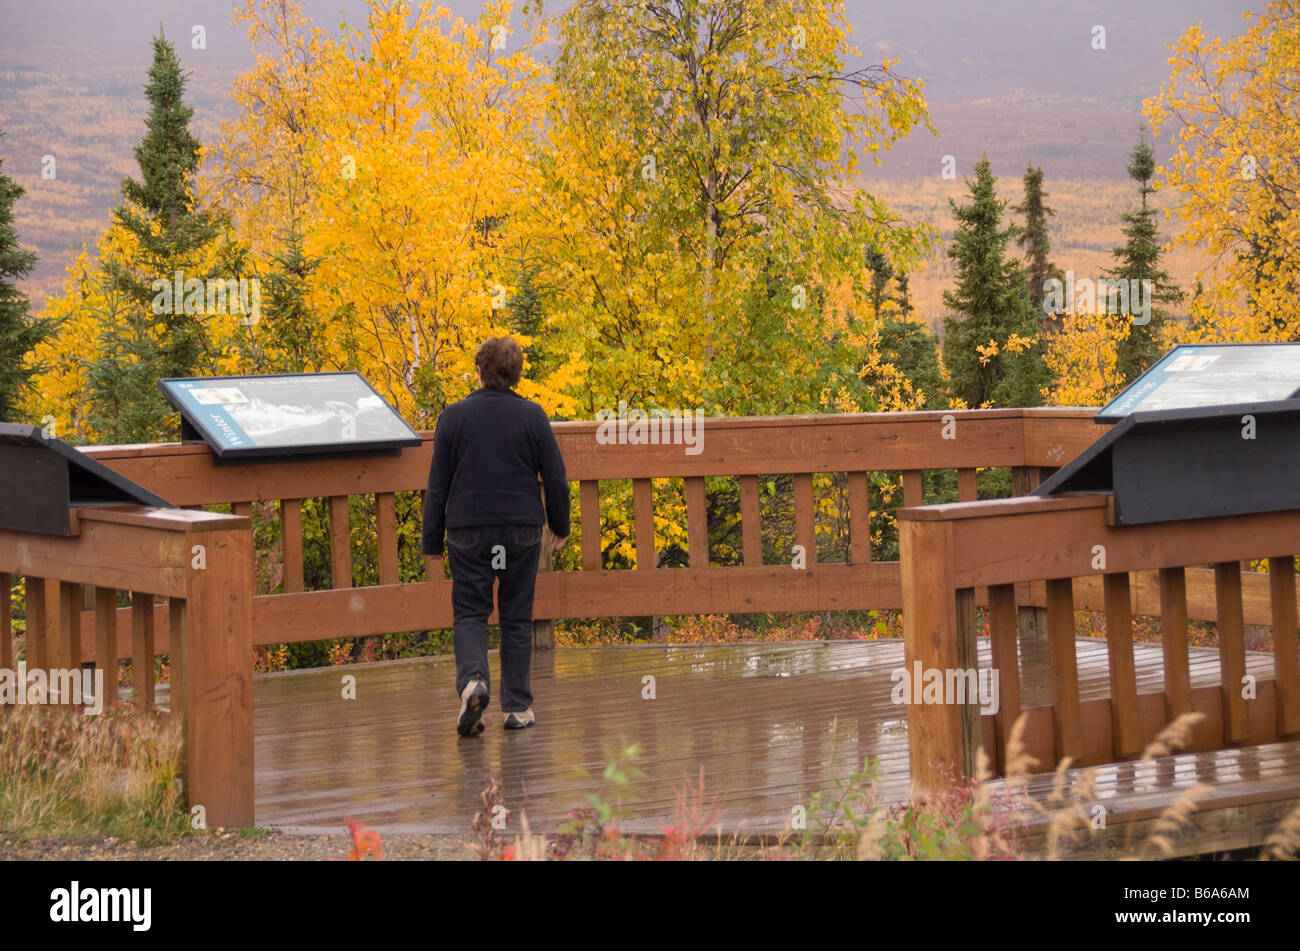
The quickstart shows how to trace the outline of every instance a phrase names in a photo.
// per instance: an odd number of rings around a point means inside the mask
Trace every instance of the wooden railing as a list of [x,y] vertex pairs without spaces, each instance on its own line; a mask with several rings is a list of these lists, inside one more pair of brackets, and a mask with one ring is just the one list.
[[[13,669],[11,576],[23,576],[26,628],[24,641],[26,670],[75,669],[87,662],[106,666],[105,691],[111,696],[117,689],[117,666],[104,664],[103,658],[133,657],[133,699],[145,705],[154,702],[154,656],[163,651],[154,639],[160,625],[171,631],[170,710],[181,719],[186,795],[190,806],[202,806],[207,824],[229,826],[253,823],[253,752],[251,618],[253,586],[251,536],[248,519],[204,512],[124,506],[73,509],[71,537],[0,531],[0,668]],[[83,625],[83,587],[94,591],[89,625]],[[119,590],[130,594],[130,607],[117,608]],[[95,632],[92,639],[82,639],[86,628]]]
[[[537,581],[535,615],[538,619],[897,608],[902,604],[897,561],[881,561],[870,547],[867,472],[901,472],[904,504],[922,505],[923,472],[955,468],[961,499],[976,498],[976,468],[1011,466],[1020,493],[1036,485],[1041,473],[1063,465],[1104,431],[1091,421],[1092,410],[1032,409],[789,417],[704,419],[702,452],[688,455],[681,445],[612,445],[599,443],[595,421],[554,424],[569,479],[578,486],[573,536],[581,551],[581,570],[543,573]],[[283,537],[284,591],[259,595],[254,601],[254,644],[272,644],[451,627],[450,590],[440,559],[427,559],[424,583],[401,584],[394,494],[426,488],[433,434],[426,432],[423,446],[397,456],[345,461],[286,461],[218,466],[204,444],[90,448],[89,455],[179,506],[231,504],[234,514],[251,515],[255,502],[277,502]],[[780,564],[763,564],[760,542],[759,476],[793,475],[795,540],[806,552],[807,570],[792,572],[789,556]],[[848,558],[832,564],[817,560],[813,475],[847,473],[850,539]],[[739,483],[742,565],[709,566],[706,476],[734,476]],[[652,479],[683,479],[690,558],[686,568],[658,568],[653,539],[656,500]],[[627,528],[635,540],[636,568],[609,570],[601,548],[600,498],[605,480],[632,480],[632,505]],[[331,589],[304,592],[301,502],[308,498],[328,499]],[[373,497],[379,584],[354,587],[349,496]]]
[[[1027,711],[1026,750],[1049,768],[1067,756],[1078,766],[1133,759],[1166,724],[1184,712],[1204,713],[1189,750],[1212,750],[1300,735],[1300,654],[1294,554],[1300,550],[1300,511],[1129,526],[1112,524],[1109,495],[1082,495],[1062,498],[1020,498],[905,509],[899,513],[905,653],[907,669],[966,670],[976,666],[975,602],[987,603],[992,669],[997,670],[1000,695],[997,715],[980,715],[975,703],[912,704],[908,709],[911,776],[915,789],[941,788],[946,774],[974,775],[975,748],[982,745],[1003,769],[1010,730],[1021,710],[1016,607],[1027,602],[1046,606],[1053,702]],[[1077,672],[1075,609],[1105,611],[1110,698],[1081,702]],[[1161,617],[1163,690],[1138,695],[1132,620],[1135,614]],[[1194,687],[1189,676],[1188,619],[1217,622],[1219,684]],[[1247,677],[1244,625],[1271,626],[1274,670],[1272,678]],[[1267,559],[1267,572],[1242,570],[1242,562]]]

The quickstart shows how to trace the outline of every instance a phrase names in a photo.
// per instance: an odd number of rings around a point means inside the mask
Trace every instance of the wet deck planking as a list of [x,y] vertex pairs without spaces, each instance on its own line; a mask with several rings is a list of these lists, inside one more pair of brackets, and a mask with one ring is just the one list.
[[[468,833],[490,776],[497,781],[514,830],[522,809],[534,828],[552,832],[571,810],[585,806],[590,792],[612,801],[618,790],[601,780],[605,765],[632,742],[642,747],[636,765],[641,774],[621,794],[627,832],[657,832],[670,823],[684,780],[697,781],[703,765],[706,796],[721,795],[723,833],[781,831],[815,790],[833,790],[869,757],[880,762],[879,796],[892,801],[903,798],[909,785],[905,709],[892,703],[890,672],[904,663],[901,640],[724,645],[648,645],[535,651],[532,678],[537,727],[523,731],[503,731],[496,691],[500,663],[492,652],[493,697],[482,736],[465,740],[455,734],[454,660],[448,656],[260,675],[255,682],[257,823],[304,832],[338,832],[346,815],[384,832]],[[1045,641],[1021,642],[1022,692],[1025,707],[1048,703],[1051,694]],[[1077,643],[1081,700],[1108,696],[1106,642],[1081,638]],[[1136,644],[1139,693],[1161,690],[1162,661],[1159,644]],[[1193,685],[1218,683],[1218,651],[1192,647],[1190,662]],[[1249,654],[1248,671],[1260,677],[1272,676],[1271,654]],[[343,700],[343,676],[356,676],[356,700]],[[655,699],[642,699],[646,676],[654,677]],[[980,664],[990,664],[987,639],[979,639]]]

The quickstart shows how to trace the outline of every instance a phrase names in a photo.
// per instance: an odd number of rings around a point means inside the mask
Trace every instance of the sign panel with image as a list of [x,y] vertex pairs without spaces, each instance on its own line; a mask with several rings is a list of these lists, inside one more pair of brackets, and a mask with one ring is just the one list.
[[1178,346],[1131,384],[1093,418],[1099,422],[1116,422],[1132,413],[1278,401],[1300,396],[1300,343],[1262,343],[1258,344],[1214,344]]
[[422,439],[358,372],[347,372],[208,378],[164,379],[158,383],[167,400],[180,411],[186,424],[212,447],[221,458],[391,450],[421,445]]

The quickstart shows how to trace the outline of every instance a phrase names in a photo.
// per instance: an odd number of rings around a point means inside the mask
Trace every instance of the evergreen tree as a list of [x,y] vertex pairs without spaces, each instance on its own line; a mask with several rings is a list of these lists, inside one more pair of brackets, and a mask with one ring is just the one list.
[[529,365],[528,374],[530,379],[537,380],[544,377],[555,368],[557,362],[547,350],[547,342],[544,338],[546,330],[546,312],[542,290],[538,285],[540,266],[521,253],[515,261],[511,278],[514,289],[506,302],[506,308],[512,333],[532,338],[532,342],[525,350]]
[[101,300],[92,310],[95,323],[101,328],[97,336],[96,358],[87,366],[87,389],[91,397],[85,408],[85,420],[92,432],[101,440],[126,442],[143,441],[153,438],[165,422],[166,409],[157,393],[155,364],[157,345],[146,323],[134,318],[138,312],[138,305],[123,288],[106,279]]
[[1154,190],[1150,183],[1155,171],[1155,161],[1152,149],[1143,137],[1131,154],[1126,172],[1140,185],[1141,206],[1137,211],[1123,214],[1125,244],[1112,250],[1116,266],[1106,272],[1109,279],[1149,281],[1152,290],[1150,320],[1144,324],[1131,324],[1129,336],[1118,345],[1116,368],[1128,383],[1152,366],[1160,354],[1160,329],[1166,322],[1169,314],[1153,305],[1157,303],[1176,304],[1183,300],[1183,294],[1174,284],[1168,273],[1160,267],[1161,242],[1155,223],[1156,209],[1149,207],[1147,199]]
[[[1025,224],[1016,230],[1015,235],[1018,244],[1026,254],[1028,275],[1027,294],[1032,310],[1040,310],[1045,294],[1045,283],[1053,278],[1064,281],[1064,273],[1050,261],[1050,240],[1046,220],[1055,214],[1054,210],[1046,205],[1047,194],[1043,191],[1043,170],[1029,165],[1024,176],[1024,200],[1012,209],[1025,218]],[[1044,324],[1049,331],[1059,330],[1060,314],[1044,314]]]
[[[188,127],[194,111],[184,103],[185,76],[173,48],[161,32],[153,41],[154,56],[145,93],[151,105],[144,138],[134,151],[143,180],[125,179],[122,184],[123,203],[114,211],[115,222],[129,238],[129,259],[109,258],[104,265],[109,284],[126,298],[121,316],[103,327],[100,335],[101,355],[89,368],[91,408],[88,416],[98,435],[115,440],[140,441],[175,435],[175,420],[156,387],[159,378],[194,375],[206,348],[202,310],[173,296],[170,305],[155,307],[155,280],[171,281],[178,270],[184,280],[206,280],[215,276],[204,264],[204,252],[217,237],[218,225],[212,214],[195,206],[193,185],[199,162],[200,144]],[[126,417],[115,412],[114,405],[135,405],[136,409]]]
[[20,247],[14,223],[14,204],[24,193],[24,189],[3,172],[0,158],[0,421],[18,420],[22,395],[32,377],[40,368],[25,362],[28,353],[55,331],[55,321],[48,319],[33,320],[30,315],[30,302],[26,294],[19,290],[17,282],[31,273],[36,261],[36,254]]
[[865,264],[872,274],[870,298],[873,315],[880,317],[889,281],[894,277],[894,268],[884,253],[878,248],[872,247],[867,250],[865,256]]
[[925,397],[919,409],[942,407],[946,405],[946,392],[939,363],[937,340],[920,321],[896,314],[888,314],[881,320],[878,348],[882,362],[896,367]]
[[324,368],[326,353],[326,329],[324,321],[307,302],[309,284],[312,275],[321,262],[321,258],[308,258],[304,251],[300,221],[295,216],[286,232],[280,234],[281,246],[271,257],[272,269],[268,272],[264,281],[267,293],[259,326],[252,326],[250,336],[260,336],[272,344],[277,357],[265,364],[265,372],[318,372]]
[[1037,405],[1051,377],[1043,360],[1044,345],[1039,338],[1039,320],[1026,299],[1027,272],[1019,261],[1006,258],[1007,245],[1015,229],[1001,224],[1006,203],[997,199],[994,179],[986,155],[975,165],[975,180],[966,180],[973,201],[961,206],[949,199],[958,225],[947,254],[956,261],[956,283],[953,290],[944,292],[943,301],[952,313],[945,318],[944,362],[951,376],[953,395],[973,409],[986,404],[1002,407]]
[[896,292],[894,299],[902,316],[907,317],[913,313],[914,308],[910,298],[909,281],[909,274],[904,270],[900,270],[895,274]]

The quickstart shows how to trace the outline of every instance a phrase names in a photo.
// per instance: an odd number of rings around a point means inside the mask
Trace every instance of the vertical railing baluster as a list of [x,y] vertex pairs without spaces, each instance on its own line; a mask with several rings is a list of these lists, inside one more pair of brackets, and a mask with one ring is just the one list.
[[141,592],[132,592],[132,701],[140,707],[152,707],[155,702],[155,679],[154,664],[155,648],[153,595]]
[[336,589],[353,587],[350,515],[349,506],[349,496],[330,496],[330,523],[331,581],[332,587]]
[[915,507],[923,504],[923,491],[922,472],[918,470],[907,470],[902,472],[903,502],[905,507]]
[[705,479],[701,477],[688,477],[685,481],[689,554],[689,568],[694,569],[703,569],[709,567],[709,553]]
[[762,566],[761,522],[758,477],[754,475],[741,475],[740,482],[741,527],[742,533],[743,562],[746,567],[758,567]]
[[116,589],[94,586],[95,633],[95,666],[103,671],[105,696],[104,703],[105,708],[117,699],[118,663],[117,606],[117,593]]
[[963,468],[957,470],[958,478],[958,502],[978,501],[978,487],[977,470],[973,468]]
[[49,666],[47,660],[47,639],[49,635],[49,627],[46,600],[47,587],[45,579],[27,575],[25,581],[26,630],[25,643],[25,661],[28,669],[45,669]]
[[302,508],[302,499],[282,499],[281,504],[281,515],[283,566],[283,589],[285,593],[295,593],[304,591]]
[[815,503],[813,489],[813,477],[811,473],[795,473],[794,478],[795,530],[795,543],[803,547],[807,566],[812,567],[817,562],[817,545],[815,529]]
[[998,738],[997,767],[1000,772],[1006,773],[1006,751],[1011,730],[1021,711],[1021,701],[1016,598],[1014,584],[989,586],[989,621],[992,668],[998,672],[999,708],[995,718]]
[[398,544],[395,505],[395,492],[379,492],[375,494],[376,527],[379,585],[394,585],[400,582]]
[[636,557],[636,566],[638,570],[655,568],[657,564],[654,531],[652,481],[647,478],[632,479],[634,508],[634,526]]
[[869,472],[847,472],[850,533],[850,558],[852,563],[865,565],[871,561]]
[[1300,637],[1298,633],[1295,570],[1294,557],[1289,555],[1269,558],[1269,569],[1272,633],[1274,646],[1276,722],[1279,736],[1289,736],[1300,732]]
[[1046,587],[1048,639],[1052,673],[1056,758],[1070,757],[1077,761],[1082,759],[1084,750],[1081,717],[1073,607],[1073,584],[1070,578],[1048,579]]
[[1130,579],[1127,573],[1103,574],[1103,586],[1107,636],[1113,755],[1116,760],[1133,756],[1140,752],[1140,744],[1136,676],[1133,640]]
[[1247,702],[1243,694],[1243,682],[1245,675],[1244,630],[1241,590],[1241,573],[1239,561],[1216,563],[1214,567],[1222,701],[1223,705],[1223,737],[1225,744],[1238,744],[1247,741],[1249,731]]
[[1161,568],[1159,574],[1164,682],[1165,714],[1166,722],[1171,722],[1184,713],[1191,712],[1191,699],[1188,642],[1188,620],[1186,590],[1186,573],[1183,567]]

